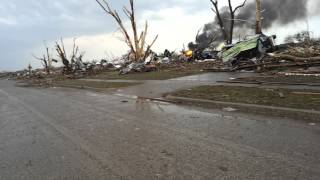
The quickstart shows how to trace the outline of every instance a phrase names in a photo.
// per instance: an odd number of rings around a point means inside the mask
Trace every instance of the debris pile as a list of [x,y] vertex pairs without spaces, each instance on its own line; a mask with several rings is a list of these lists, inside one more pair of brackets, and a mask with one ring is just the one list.
[[256,67],[260,67],[263,70],[288,69],[292,71],[295,70],[303,68],[303,69],[307,69],[311,67],[319,67],[320,65],[320,42],[318,41],[310,41],[302,43],[301,43],[288,46],[285,50],[282,50],[276,51],[272,53],[268,53],[262,63]]
[[310,42],[300,43],[294,44],[294,43],[287,45],[287,49],[286,47],[283,51],[279,51],[279,53],[284,54],[290,55],[292,56],[308,58],[309,57],[315,57],[320,55],[320,41],[308,41]]
[[294,43],[284,44],[276,46],[274,42],[275,36],[271,36],[259,35],[254,37],[237,43],[233,45],[229,45],[224,47],[218,54],[219,59],[223,62],[225,67],[222,69],[206,69],[206,71],[213,71],[226,70],[231,71],[250,70],[254,70],[260,72],[268,71],[273,70],[280,70],[282,71],[288,69],[293,70],[299,68],[303,68],[316,67],[320,66],[320,41],[312,40],[300,43]]
[[139,72],[137,73],[142,72],[147,72],[156,71],[157,69],[158,68],[154,65],[147,65],[144,63],[132,63],[126,67],[122,69],[121,69],[119,74],[122,75],[132,73]]
[[16,72],[0,72],[0,79],[14,79],[12,78],[16,77]]

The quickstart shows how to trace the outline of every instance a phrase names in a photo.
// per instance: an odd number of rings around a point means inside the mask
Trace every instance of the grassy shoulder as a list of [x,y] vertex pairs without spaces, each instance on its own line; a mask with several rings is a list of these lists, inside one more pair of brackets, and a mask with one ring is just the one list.
[[96,91],[101,91],[101,92],[110,90],[111,89],[118,89],[141,84],[137,82],[112,82],[94,81],[75,79],[69,79],[62,76],[60,78],[48,79],[30,79],[20,80],[16,82],[16,86],[23,87],[38,87],[42,88],[55,87],[63,87],[79,89],[86,89]]
[[102,79],[113,80],[117,79],[134,80],[165,80],[175,78],[192,75],[200,74],[204,73],[203,69],[207,68],[214,67],[216,63],[212,62],[204,62],[200,63],[180,63],[176,64],[162,65],[158,67],[158,71],[148,72],[137,73],[133,73],[125,75],[119,75],[119,71],[112,71],[102,72],[98,74],[87,77],[87,78],[92,79]]
[[283,107],[303,109],[312,110],[316,110],[320,111],[320,91],[299,90],[279,89],[266,89],[251,87],[227,86],[202,86],[191,89],[178,91],[172,94],[174,96],[190,98],[209,100],[218,101],[240,103],[252,104],[272,106],[279,107]]
[[320,76],[311,76],[305,75],[307,76],[296,75],[284,76],[280,75],[276,75],[274,76],[263,76],[251,77],[241,78],[235,79],[235,81],[239,81],[245,83],[247,82],[252,83],[256,83],[254,82],[260,83],[258,82],[265,83],[275,83],[300,84],[320,84]]
[[161,71],[151,72],[135,73],[124,75],[119,75],[119,72],[117,71],[111,71],[109,72],[105,72],[92,76],[91,76],[87,78],[96,79],[106,79],[113,80],[117,79],[134,80],[164,80],[181,77],[185,76],[198,74],[203,73],[199,71],[187,72],[181,72],[175,71],[177,72],[169,71]]
[[55,86],[69,87],[84,88],[88,88],[99,89],[103,90],[104,89],[108,89],[112,88],[114,89],[126,87],[136,85],[139,83],[116,82],[102,82],[94,81],[76,80],[59,80],[61,81],[56,81],[52,82],[52,85]]

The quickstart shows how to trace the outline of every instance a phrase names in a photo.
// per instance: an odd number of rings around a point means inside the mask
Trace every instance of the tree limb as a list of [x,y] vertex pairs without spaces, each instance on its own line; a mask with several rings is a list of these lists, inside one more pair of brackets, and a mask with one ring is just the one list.
[[[96,1],[102,8],[107,14],[112,16],[119,26],[125,38],[125,42],[129,47],[131,51],[131,55],[134,56],[134,61],[140,61],[144,60],[149,53],[151,47],[149,45],[146,50],[144,50],[146,46],[146,37],[148,33],[148,24],[146,21],[146,24],[144,29],[145,30],[140,33],[138,33],[136,22],[134,3],[134,0],[129,0],[130,6],[129,8],[125,7],[122,9],[124,13],[130,21],[132,30],[132,38],[129,34],[122,21],[122,20],[116,10],[112,10],[109,4],[106,0],[96,0]],[[154,44],[158,37],[158,35],[151,44],[151,46]]]
[[236,13],[237,10],[245,6],[245,5],[247,1],[248,0],[244,0],[244,2],[240,5],[236,7],[233,11],[233,13]]
[[224,23],[220,13],[218,4],[218,0],[210,0],[210,1],[212,4],[214,8],[212,8],[213,11],[216,15],[218,19],[218,24],[219,22],[220,29],[223,35],[225,41],[229,40],[228,39],[228,36],[226,30],[224,26]]

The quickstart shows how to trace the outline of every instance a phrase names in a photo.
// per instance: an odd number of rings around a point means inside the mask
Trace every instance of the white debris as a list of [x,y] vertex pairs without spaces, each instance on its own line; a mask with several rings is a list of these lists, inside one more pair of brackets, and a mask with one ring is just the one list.
[[223,110],[229,112],[233,112],[237,111],[237,109],[230,107],[226,107],[228,108],[223,108]]

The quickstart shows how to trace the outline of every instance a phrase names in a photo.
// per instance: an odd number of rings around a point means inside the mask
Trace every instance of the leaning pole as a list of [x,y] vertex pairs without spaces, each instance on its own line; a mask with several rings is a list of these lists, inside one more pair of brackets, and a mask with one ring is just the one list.
[[262,21],[261,10],[261,0],[256,0],[256,34],[262,34],[262,26],[261,19]]

